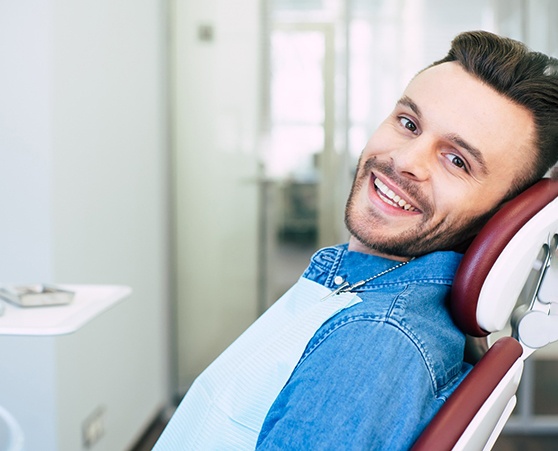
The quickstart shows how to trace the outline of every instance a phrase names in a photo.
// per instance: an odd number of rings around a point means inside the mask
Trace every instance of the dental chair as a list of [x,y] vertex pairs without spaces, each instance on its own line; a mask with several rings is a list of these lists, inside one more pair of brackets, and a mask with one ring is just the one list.
[[[470,245],[455,276],[450,303],[453,316],[458,326],[482,348],[481,357],[464,380],[443,406],[413,446],[412,451],[491,450],[513,410],[525,360],[539,349],[558,339],[558,181],[545,178],[506,204],[486,225]],[[511,328],[511,334],[493,341],[493,334]]]

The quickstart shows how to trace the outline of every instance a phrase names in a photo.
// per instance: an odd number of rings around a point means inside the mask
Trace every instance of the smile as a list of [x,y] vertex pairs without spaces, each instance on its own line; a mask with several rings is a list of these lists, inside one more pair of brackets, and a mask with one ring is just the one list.
[[377,178],[374,179],[374,184],[377,189],[377,192],[381,200],[389,205],[408,211],[418,211],[418,209],[402,198],[396,194],[381,181]]

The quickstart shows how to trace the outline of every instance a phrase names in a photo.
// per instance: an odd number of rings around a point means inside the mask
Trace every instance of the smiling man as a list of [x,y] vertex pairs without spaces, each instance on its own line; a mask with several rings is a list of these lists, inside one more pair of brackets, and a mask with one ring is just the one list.
[[412,80],[391,113],[372,136],[361,154],[347,206],[345,221],[351,236],[348,244],[318,250],[301,279],[195,381],[157,445],[157,449],[363,450],[407,450],[471,368],[463,360],[465,337],[453,322],[445,304],[461,257],[461,251],[500,205],[542,177],[558,160],[558,68],[556,60],[528,50],[521,43],[482,31],[458,35],[446,57],[421,72]]
[[411,82],[391,114],[380,126],[363,151],[347,208],[346,223],[352,235],[348,249],[399,258],[417,256],[438,250],[455,250],[472,236],[508,195],[517,180],[525,179],[525,175],[533,171],[536,154],[536,134],[533,114],[525,107],[517,104],[470,74],[457,62],[444,62],[420,73]]

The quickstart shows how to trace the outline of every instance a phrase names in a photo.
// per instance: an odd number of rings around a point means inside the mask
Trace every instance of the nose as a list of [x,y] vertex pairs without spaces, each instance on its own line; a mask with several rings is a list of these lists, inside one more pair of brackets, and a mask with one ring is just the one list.
[[409,178],[415,181],[424,181],[429,178],[433,165],[433,157],[435,154],[435,145],[422,135],[405,143],[392,152],[391,156],[395,169],[401,176]]

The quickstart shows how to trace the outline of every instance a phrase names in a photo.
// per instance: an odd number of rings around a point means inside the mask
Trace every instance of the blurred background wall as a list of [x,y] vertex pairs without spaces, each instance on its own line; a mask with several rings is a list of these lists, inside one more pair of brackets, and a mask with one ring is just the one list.
[[[128,351],[124,356],[126,381],[113,380],[126,407],[125,418],[115,418],[115,412],[109,408],[106,414],[105,435],[115,434],[112,422],[121,420],[118,443],[129,443],[170,400],[169,321],[169,174],[167,78],[167,56],[168,10],[165,2],[149,0],[95,1],[43,0],[16,1],[0,0],[0,182],[0,282],[4,284],[38,283],[119,284],[132,286],[133,294],[121,307],[127,321],[111,339]],[[72,380],[85,394],[89,388],[84,381]],[[103,368],[109,379],[112,368]]]

